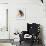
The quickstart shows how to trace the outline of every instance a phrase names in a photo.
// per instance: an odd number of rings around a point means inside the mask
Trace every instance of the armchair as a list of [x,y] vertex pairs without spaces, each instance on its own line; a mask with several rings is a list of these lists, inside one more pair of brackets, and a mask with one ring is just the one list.
[[39,38],[40,28],[40,24],[33,23],[31,24],[27,23],[27,31],[21,31],[23,32],[19,35],[20,37],[20,45],[22,41],[25,41],[24,35],[27,34],[31,35],[32,37],[31,38],[26,38],[26,40],[29,39],[30,43],[31,41],[32,46],[34,42],[38,42],[39,44]]

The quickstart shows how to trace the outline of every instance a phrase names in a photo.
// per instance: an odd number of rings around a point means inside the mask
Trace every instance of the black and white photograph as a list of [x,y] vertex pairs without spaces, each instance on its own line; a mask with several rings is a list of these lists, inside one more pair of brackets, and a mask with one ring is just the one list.
[[46,46],[46,0],[0,0],[0,46]]

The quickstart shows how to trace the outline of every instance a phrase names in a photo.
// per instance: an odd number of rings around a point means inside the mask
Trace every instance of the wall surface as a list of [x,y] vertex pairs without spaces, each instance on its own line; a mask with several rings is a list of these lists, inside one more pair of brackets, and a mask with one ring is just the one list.
[[[24,30],[24,31],[27,30],[27,23],[40,23],[41,26],[42,24],[42,30],[44,38],[45,43],[46,45],[46,35],[45,37],[46,31],[46,22],[45,9],[45,5],[42,4],[40,0],[12,0],[10,1],[9,2],[9,29],[11,38],[13,38],[13,34],[16,30],[20,32]],[[16,12],[17,8],[25,8],[26,10],[26,15],[25,16],[27,17],[23,20],[17,20],[16,17]]]
[[8,3],[8,0],[0,0],[0,3]]
[[[42,3],[40,1],[37,2],[37,1],[31,1],[29,0],[29,1],[28,0],[20,0],[20,1],[17,0],[17,1],[13,0],[13,1],[9,2],[10,5],[9,5],[10,8],[9,8],[9,15],[11,15],[9,16],[9,23],[11,23],[11,25],[10,25],[11,27],[14,28],[13,30],[15,30],[16,27],[18,29],[19,28],[21,30],[22,29],[22,30],[26,30],[26,24],[27,22],[31,22],[31,23],[34,22],[35,17],[38,17],[36,19],[39,18],[38,16],[40,16],[41,17],[42,14],[42,17],[43,17],[43,12],[41,10],[43,10],[43,6],[42,6]],[[25,20],[16,20],[16,13],[15,13],[17,8],[26,8],[26,17]],[[35,22],[39,20],[35,20]],[[40,12],[39,12],[40,9]],[[11,13],[13,13],[11,14]],[[38,13],[36,14],[36,13]],[[12,22],[12,21],[14,21]],[[13,25],[13,27],[12,26]],[[17,26],[17,25],[19,25]],[[20,26],[20,25],[22,25]],[[16,26],[14,27],[14,26]],[[14,11],[14,12],[13,12]],[[38,11],[38,12],[37,11]],[[30,17],[30,18],[29,18]],[[33,21],[32,20],[33,20]],[[32,21],[32,22],[31,21]],[[24,25],[25,25],[25,26]],[[24,27],[23,26],[24,26]],[[23,28],[23,29],[22,28]],[[11,30],[12,30],[12,29]]]
[[[0,24],[1,24],[0,26],[0,29],[2,24],[3,24],[3,26],[7,23],[4,22],[7,19],[5,18],[6,17],[6,11],[5,11],[8,7],[7,7],[8,5],[6,5],[5,4],[3,5],[3,4],[0,4]],[[5,31],[2,32],[0,31],[0,39],[8,39],[9,38],[9,32]],[[0,46],[12,46],[11,43],[0,43]],[[0,3],[8,3],[8,0],[0,0]],[[5,19],[4,21],[2,20],[1,15],[3,15],[2,17],[4,17]],[[3,21],[2,24],[1,24],[1,20]],[[2,12],[4,12],[2,13]]]

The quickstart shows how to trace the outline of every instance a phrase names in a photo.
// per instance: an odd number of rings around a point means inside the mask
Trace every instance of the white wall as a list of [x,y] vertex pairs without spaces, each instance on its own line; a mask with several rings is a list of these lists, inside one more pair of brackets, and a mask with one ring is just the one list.
[[[23,30],[26,30],[27,29],[26,27],[27,27],[27,21],[28,23],[33,23],[34,22],[34,23],[40,23],[42,26],[43,28],[44,41],[46,42],[46,37],[45,34],[46,34],[46,16],[45,16],[45,5],[42,4],[40,0],[12,0],[11,1],[9,0],[9,30],[11,32],[10,34],[11,34],[11,37],[16,30],[18,30],[19,32]],[[17,8],[26,8],[26,17],[25,20],[16,20],[16,10]],[[11,38],[12,38],[12,37]]]
[[7,27],[7,14],[8,4],[0,4],[0,39],[9,39],[9,32],[5,30],[8,30],[6,29]]
[[0,3],[8,3],[8,0],[0,0]]

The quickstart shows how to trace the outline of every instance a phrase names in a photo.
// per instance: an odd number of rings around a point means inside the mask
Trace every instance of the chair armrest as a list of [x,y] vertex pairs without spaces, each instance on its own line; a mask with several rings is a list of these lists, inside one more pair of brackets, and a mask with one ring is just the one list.
[[20,41],[23,41],[24,39],[24,35],[27,34],[27,31],[22,31],[20,35],[19,33]]
[[23,36],[24,35],[28,33],[27,31],[22,31]]

